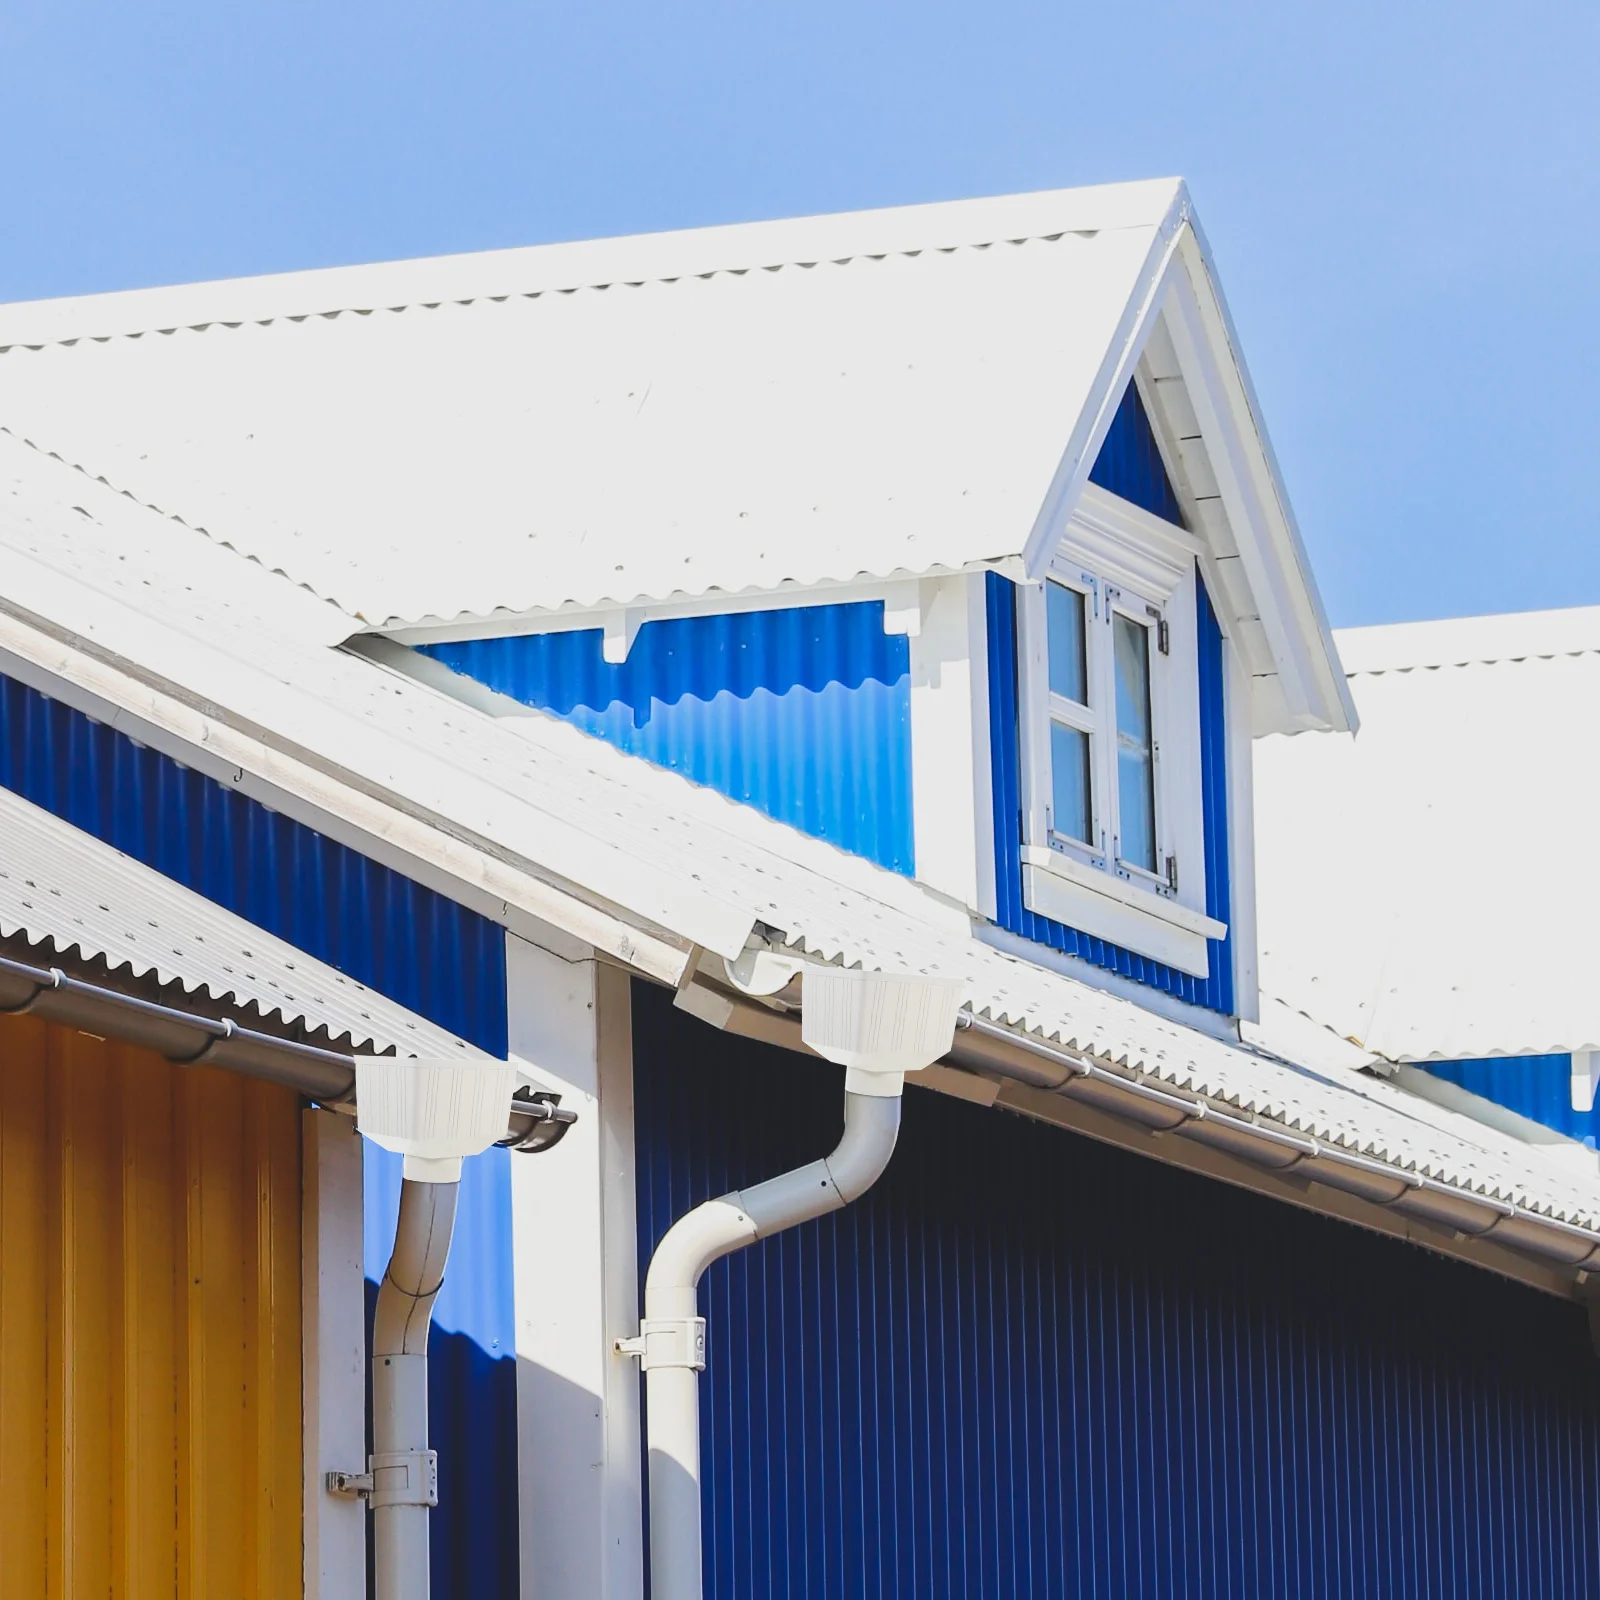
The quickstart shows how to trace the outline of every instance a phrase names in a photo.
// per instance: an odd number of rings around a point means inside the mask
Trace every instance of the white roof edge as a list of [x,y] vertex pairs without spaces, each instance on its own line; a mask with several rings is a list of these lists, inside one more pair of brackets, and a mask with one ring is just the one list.
[[0,306],[0,348],[120,336],[221,322],[254,321],[536,293],[874,255],[987,244],[998,240],[1157,225],[1182,191],[1182,180],[1171,178],[633,235],[25,302]]
[[1236,329],[1216,268],[1214,255],[1192,204],[1188,209],[1187,222],[1195,259],[1190,274],[1196,293],[1206,296],[1221,328],[1225,345],[1272,493],[1267,511],[1277,526],[1287,578],[1291,580],[1290,599],[1299,615],[1295,619],[1317,644],[1316,661],[1324,705],[1319,720],[1324,731],[1357,731],[1359,718],[1334,637]]
[[1337,630],[1336,639],[1346,672],[1353,675],[1511,661],[1600,651],[1600,605],[1384,625]]
[[341,1041],[405,1054],[474,1055],[482,1053],[452,1033],[6,789],[0,787],[0,936],[20,936],[31,946],[47,945],[63,958],[73,955],[164,984],[176,981],[187,993],[204,992],[216,1000],[325,1035],[337,1047]]

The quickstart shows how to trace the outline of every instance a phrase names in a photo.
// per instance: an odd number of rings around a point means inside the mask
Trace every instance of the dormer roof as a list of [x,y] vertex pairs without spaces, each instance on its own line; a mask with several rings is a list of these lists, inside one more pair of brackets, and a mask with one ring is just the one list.
[[1333,646],[1183,183],[1158,181],[416,261],[0,308],[0,426],[334,602],[361,632],[490,621],[512,627],[561,611],[836,585],[984,568],[1029,578],[1079,497],[1127,383],[1140,380],[1255,685],[1258,728],[1346,727],[1351,715]]

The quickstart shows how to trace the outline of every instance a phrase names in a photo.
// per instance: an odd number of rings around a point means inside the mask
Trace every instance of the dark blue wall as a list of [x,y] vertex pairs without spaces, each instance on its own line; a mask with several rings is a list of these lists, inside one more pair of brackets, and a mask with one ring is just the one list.
[[1174,524],[1184,525],[1178,499],[1166,471],[1150,420],[1135,383],[1128,383],[1089,477],[1091,482]]
[[[1420,1250],[1035,1123],[910,1088],[902,1143],[884,1181],[855,1207],[714,1264],[701,1291],[710,1344],[702,1395],[707,1600],[947,1600],[1326,1598],[1591,1597],[1600,1593],[1600,1375],[1580,1309]],[[642,1265],[670,1222],[694,1203],[823,1154],[839,1134],[840,1074],[705,1028],[641,985],[635,998],[637,1164]]]
[[1416,1063],[1418,1068],[1594,1148],[1600,1120],[1595,1111],[1583,1112],[1572,1109],[1570,1084],[1572,1061],[1570,1054],[1545,1055]]
[[425,653],[502,694],[557,715],[597,736],[894,871],[913,872],[909,649],[905,637],[884,635],[882,602],[815,606],[650,622],[641,627],[626,662],[614,666],[602,660],[600,631],[554,633],[425,646]]
[[1230,924],[1227,939],[1208,941],[1208,977],[1198,978],[1030,911],[1023,901],[1021,863],[1023,794],[1018,713],[1016,591],[1010,582],[991,573],[987,579],[988,662],[994,782],[997,922],[1012,932],[1206,1008],[1232,1015],[1234,1006],[1228,819],[1223,637],[1203,585],[1196,575],[1203,818],[1207,913]]
[[[0,785],[498,1056],[506,1054],[504,935],[500,926],[82,714],[10,679],[0,677]],[[496,1252],[510,1234],[508,1153],[497,1150],[473,1163],[446,1299],[446,1328],[431,1341],[430,1400],[440,1458],[440,1507],[434,1517],[434,1593],[438,1600],[517,1594],[514,1350],[487,1331],[509,1319],[451,1309],[493,1301],[507,1279]],[[379,1181],[367,1185],[368,1274],[380,1277],[387,1259],[398,1192]],[[397,1172],[399,1160],[367,1146],[369,1174]],[[508,1517],[502,1484],[511,1483]]]

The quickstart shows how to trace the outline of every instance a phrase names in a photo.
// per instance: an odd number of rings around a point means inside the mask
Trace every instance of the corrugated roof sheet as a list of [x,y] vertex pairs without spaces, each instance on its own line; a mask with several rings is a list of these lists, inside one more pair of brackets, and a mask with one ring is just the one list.
[[[761,923],[792,947],[829,959],[961,978],[975,1011],[1129,1070],[1407,1170],[1569,1221],[1600,1221],[1600,1190],[1544,1170],[1537,1157],[1491,1131],[1447,1133],[1363,1079],[1343,1084],[1149,1013],[1139,1005],[983,942],[962,908],[901,877],[834,849],[540,714],[508,703],[504,718],[455,701],[425,683],[289,632],[249,634],[210,619],[212,598],[196,589],[170,608],[165,598],[199,538],[32,455],[7,469],[27,479],[30,494],[67,491],[90,515],[61,513],[50,541],[0,515],[0,591],[40,615],[89,628],[99,657],[204,696],[193,737],[235,722],[254,727],[271,747],[292,748],[330,774],[352,771],[407,813],[450,835],[467,825],[611,901],[728,956]],[[241,563],[225,574],[236,591],[280,582]],[[412,655],[423,675],[444,669]],[[0,439],[0,458],[20,448]]]
[[1259,741],[1254,752],[1262,989],[1377,1055],[1400,1061],[1540,1054],[1600,1048],[1600,999],[1594,907],[1600,903],[1600,750],[1600,607],[1343,632],[1336,635],[1362,721],[1359,736]]
[[1177,217],[1179,185],[1171,183],[930,209],[908,236],[905,219],[822,219],[813,239],[788,224],[754,226],[710,256],[723,270],[689,272],[655,239],[525,252],[514,293],[465,295],[439,284],[429,298],[343,311],[306,285],[313,317],[288,315],[9,350],[3,423],[306,585],[377,625],[442,618],[960,568],[1021,550],[1069,441]]
[[464,1041],[299,950],[0,787],[0,936],[18,936],[63,955],[104,962],[112,969],[194,991],[327,1034],[329,1039],[409,1055],[476,1054]]

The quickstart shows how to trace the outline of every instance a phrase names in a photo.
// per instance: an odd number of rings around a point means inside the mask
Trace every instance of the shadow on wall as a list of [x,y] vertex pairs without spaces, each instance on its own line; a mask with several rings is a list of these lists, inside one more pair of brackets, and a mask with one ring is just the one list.
[[602,633],[594,630],[437,644],[420,648],[445,666],[518,702],[544,710],[613,745],[895,871],[913,871],[909,643],[904,636],[884,634],[882,601],[655,621],[641,627],[626,662],[613,665],[601,657]]
[[[1266,1596],[1600,1595],[1600,1374],[1581,1307],[1425,1251],[1009,1113],[972,1107],[908,1085],[901,1142],[883,1180],[853,1206],[716,1262],[703,1281],[709,1364],[701,1383],[706,1600],[819,1594],[835,1600],[960,1595],[966,1600],[1057,1600],[1061,1595]],[[673,1008],[671,994],[634,984],[635,1100],[640,1264],[689,1205],[821,1155],[840,1131],[839,1072],[713,1030]]]
[[[437,1300],[429,1344],[429,1440],[439,1457],[439,1504],[430,1518],[432,1600],[518,1600],[517,1390],[512,1272],[509,1152],[497,1148],[465,1162],[456,1225],[444,1289]],[[364,1143],[364,1215],[367,1334],[369,1350],[378,1284],[388,1260],[399,1203],[402,1157]],[[370,1370],[367,1399],[370,1453]],[[372,1576],[369,1517],[369,1593]]]

